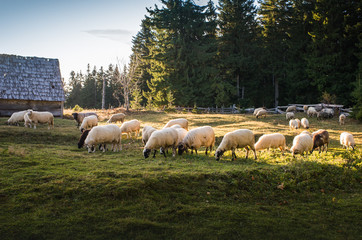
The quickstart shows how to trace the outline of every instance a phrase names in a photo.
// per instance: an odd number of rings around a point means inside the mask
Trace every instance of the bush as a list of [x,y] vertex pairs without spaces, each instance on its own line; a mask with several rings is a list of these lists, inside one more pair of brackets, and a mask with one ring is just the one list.
[[83,107],[82,109],[79,105],[75,105],[73,109],[72,108],[73,112],[79,112],[83,111]]

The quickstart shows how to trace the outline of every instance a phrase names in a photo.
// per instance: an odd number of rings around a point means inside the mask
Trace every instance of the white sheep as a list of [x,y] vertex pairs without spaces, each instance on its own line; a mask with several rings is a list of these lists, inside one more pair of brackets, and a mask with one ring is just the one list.
[[170,146],[173,150],[173,157],[175,157],[178,138],[178,134],[176,129],[174,128],[164,128],[166,129],[157,130],[153,132],[149,139],[144,147],[143,154],[145,158],[148,158],[152,150],[154,150],[154,154],[153,157],[155,157],[156,151],[161,148],[161,153],[166,157],[165,149],[170,148]]
[[302,118],[301,121],[301,126],[306,129],[309,129],[309,123],[308,119],[304,118]]
[[289,127],[292,129],[297,129],[298,127],[298,122],[296,120],[292,119],[289,121]]
[[123,123],[126,115],[123,113],[119,113],[117,114],[113,114],[109,120],[108,119],[107,123],[114,123],[120,121]]
[[202,146],[206,147],[205,153],[207,156],[208,152],[208,148],[211,153],[213,147],[215,143],[215,134],[213,129],[209,126],[202,126],[204,127],[200,127],[190,130],[178,146],[178,151],[179,155],[182,155],[183,151],[187,150],[189,147],[191,150],[191,155],[193,152],[194,149],[196,154],[197,154],[197,150]]
[[308,152],[312,151],[313,147],[313,141],[311,136],[307,133],[302,133],[294,137],[293,141],[293,145],[291,149],[289,150],[292,152],[292,156],[295,157],[296,154],[301,154],[303,157],[305,151],[307,156],[308,154]]
[[309,107],[307,111],[308,118],[309,117],[316,117],[317,116],[317,112],[315,108],[313,107]]
[[187,130],[188,130],[188,120],[183,118],[178,118],[180,119],[174,119],[169,121],[163,128],[167,128],[172,126],[176,124],[180,125],[183,128]]
[[24,117],[24,126],[27,127],[31,128],[32,126],[32,122],[27,114],[25,114]]
[[295,105],[291,105],[293,106],[289,106],[286,110],[286,112],[296,112],[297,110]]
[[85,130],[89,130],[98,125],[98,119],[96,115],[92,115],[85,117],[82,122],[80,127],[79,128],[82,133]]
[[297,126],[299,126],[297,128],[299,129],[301,125],[301,121],[297,118],[293,119],[297,122]]
[[344,125],[345,124],[346,116],[345,114],[341,114],[339,117],[339,123],[340,125]]
[[260,110],[264,110],[264,108],[260,107],[261,108],[256,108],[253,113],[253,114],[255,117]]
[[256,118],[258,118],[262,116],[266,117],[267,113],[267,111],[263,109],[262,109],[258,111],[256,115]]
[[23,122],[24,120],[24,116],[27,112],[29,110],[23,110],[25,111],[14,112],[11,116],[7,121],[7,124],[14,124],[19,125],[19,122]]
[[271,134],[265,134],[261,136],[255,144],[255,151],[259,151],[264,149],[275,148],[279,148],[282,152],[284,155],[284,151],[286,148],[286,141],[285,136],[279,133],[275,133]]
[[157,130],[157,129],[151,126],[146,125],[146,126],[143,127],[142,134],[142,141],[145,146],[147,142],[153,132]]
[[29,119],[30,119],[34,126],[34,129],[36,129],[36,125],[39,123],[43,123],[42,124],[48,123],[48,129],[53,128],[54,128],[54,117],[52,113],[48,112],[39,112],[31,110],[30,110],[25,114],[27,114]]
[[215,155],[216,160],[219,160],[222,155],[223,155],[225,151],[231,150],[232,152],[232,160],[235,160],[236,158],[235,150],[238,148],[245,148],[246,150],[246,158],[248,158],[249,148],[253,150],[254,154],[254,159],[257,159],[256,153],[254,145],[255,145],[255,139],[254,135],[252,131],[247,129],[240,129],[225,134],[220,144],[216,150]]
[[131,138],[132,137],[131,134],[133,132],[135,132],[135,139],[137,138],[140,130],[140,122],[138,120],[134,119],[133,120],[127,121],[122,124],[120,128],[122,132],[123,133],[127,133],[127,138]]
[[303,108],[304,113],[307,113],[308,107],[307,105],[304,105]]
[[[121,150],[122,150],[121,141],[122,132],[118,126],[114,124],[110,124],[108,125],[96,126],[91,129],[88,134],[84,142],[85,145],[88,149],[88,153],[96,151],[95,150],[95,146],[99,145],[100,144],[112,144],[112,148],[114,152]],[[103,153],[106,149],[104,146],[103,151]]]
[[295,118],[295,116],[293,112],[287,112],[286,115],[286,120],[290,120]]
[[342,134],[341,132],[340,139],[340,143],[342,146],[342,147],[347,149],[347,150],[352,147],[353,151],[356,145],[352,134],[347,132],[343,132]]

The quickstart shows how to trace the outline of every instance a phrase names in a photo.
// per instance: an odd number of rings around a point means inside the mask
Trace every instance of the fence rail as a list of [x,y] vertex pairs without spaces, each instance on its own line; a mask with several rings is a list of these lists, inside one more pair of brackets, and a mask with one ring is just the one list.
[[[255,109],[256,108],[239,108],[234,105],[233,106],[227,107],[182,107],[178,106],[174,109],[178,111],[183,111],[192,112],[196,111],[199,113],[211,113],[230,114],[249,113],[253,113]],[[287,106],[279,106],[276,108],[270,108],[266,109],[267,112],[271,114],[284,114],[289,106],[293,106],[294,105],[297,107],[297,111],[302,112],[304,111],[303,107],[306,106],[310,107],[314,107],[318,109],[326,108],[332,108],[336,111],[340,113],[347,113],[347,114],[352,112],[352,110],[347,108],[343,108],[344,106],[345,105],[330,104],[326,104],[321,103],[317,104],[288,104]]]

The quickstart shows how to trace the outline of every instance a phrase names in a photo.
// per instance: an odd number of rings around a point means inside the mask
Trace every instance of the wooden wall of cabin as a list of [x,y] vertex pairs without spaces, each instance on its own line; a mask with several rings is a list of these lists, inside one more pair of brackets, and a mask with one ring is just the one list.
[[9,116],[13,113],[19,111],[30,109],[32,109],[36,111],[48,111],[52,113],[55,117],[63,117],[63,102],[59,101],[44,101],[22,100],[12,100],[0,99],[0,117]]

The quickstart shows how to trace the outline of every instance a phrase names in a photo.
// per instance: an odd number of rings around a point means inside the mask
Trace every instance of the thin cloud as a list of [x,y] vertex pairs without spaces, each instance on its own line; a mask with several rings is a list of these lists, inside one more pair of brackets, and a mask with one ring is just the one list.
[[131,37],[133,33],[131,31],[119,29],[96,29],[92,30],[89,30],[85,31],[85,32],[94,36],[108,39],[120,42],[125,42],[125,43],[129,42]]

